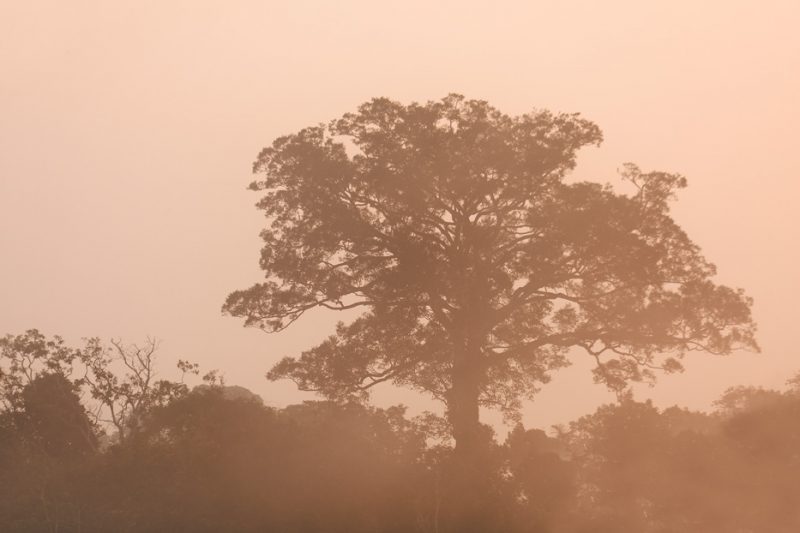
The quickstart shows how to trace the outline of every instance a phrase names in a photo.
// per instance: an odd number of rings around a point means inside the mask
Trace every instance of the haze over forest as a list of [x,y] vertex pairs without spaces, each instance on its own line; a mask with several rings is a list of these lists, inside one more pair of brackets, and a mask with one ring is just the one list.
[[390,6],[364,2],[5,2],[0,14],[0,531],[424,531],[528,533],[790,533],[800,527],[797,509],[800,437],[800,362],[794,336],[795,303],[800,297],[798,236],[800,85],[800,6],[792,1],[646,4],[631,1],[558,3],[407,2]]

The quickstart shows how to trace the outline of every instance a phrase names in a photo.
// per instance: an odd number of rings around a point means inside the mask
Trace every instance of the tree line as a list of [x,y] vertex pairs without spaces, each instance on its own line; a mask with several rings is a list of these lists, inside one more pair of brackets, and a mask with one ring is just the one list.
[[[195,377],[196,385],[156,379],[154,343],[139,351],[116,341],[108,347],[94,338],[78,349],[33,330],[0,339],[0,521],[3,531],[67,532],[144,531],[426,532],[453,531],[461,509],[459,465],[446,419],[431,414],[409,417],[401,406],[382,409],[355,402],[316,401],[279,408],[265,406],[260,397],[240,387],[226,385],[213,373],[203,382],[195,365],[181,361],[180,366]],[[608,533],[796,531],[800,523],[797,481],[800,470],[800,374],[785,392],[738,386],[727,391],[709,414],[675,407],[660,409],[624,394],[615,402],[549,433],[517,425],[502,441],[489,428],[483,425],[480,459],[490,474],[486,496],[481,505],[484,530],[501,532]],[[143,366],[151,369],[150,381],[135,377]]]

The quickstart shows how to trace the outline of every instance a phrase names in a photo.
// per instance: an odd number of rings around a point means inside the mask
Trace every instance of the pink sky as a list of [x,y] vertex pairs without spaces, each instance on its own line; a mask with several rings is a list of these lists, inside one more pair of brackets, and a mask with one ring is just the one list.
[[[342,115],[374,95],[404,101],[437,99],[452,91],[485,100],[511,115],[538,108],[581,113],[604,129],[605,143],[582,154],[575,177],[617,183],[616,169],[629,160],[648,170],[678,171],[690,180],[674,209],[676,218],[719,268],[718,282],[744,288],[754,298],[763,354],[740,353],[724,358],[696,354],[683,375],[664,377],[654,389],[638,388],[637,397],[704,410],[728,385],[745,384],[779,387],[800,368],[794,330],[800,291],[798,237],[800,86],[800,3],[795,1],[561,2],[339,2],[100,2],[3,2],[0,15],[0,335],[34,327],[77,344],[83,336],[118,337],[134,342],[150,335],[163,339],[161,358],[165,376],[179,356],[223,371],[229,383],[249,387],[277,407],[309,397],[287,382],[268,383],[262,375],[281,356],[295,354],[329,334],[337,316],[316,312],[278,336],[244,329],[240,321],[219,314],[225,295],[261,279],[257,263],[261,215],[253,206],[258,196],[246,190],[252,159],[277,136]],[[577,355],[575,366],[558,374],[525,413],[526,425],[540,426],[569,421],[612,397],[591,382],[588,359]],[[433,406],[414,394],[389,389],[376,394],[377,403],[406,402],[415,410]]]

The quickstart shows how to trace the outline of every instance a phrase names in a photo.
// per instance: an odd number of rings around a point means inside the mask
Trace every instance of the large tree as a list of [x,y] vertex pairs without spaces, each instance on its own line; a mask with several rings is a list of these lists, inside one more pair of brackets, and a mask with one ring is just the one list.
[[266,280],[229,296],[223,310],[269,332],[281,331],[313,308],[364,311],[348,324],[340,323],[334,335],[295,358],[285,358],[272,369],[270,378],[292,378],[303,390],[314,390],[334,398],[365,394],[375,385],[386,381],[424,391],[445,402],[458,454],[469,456],[481,442],[479,406],[496,406],[513,415],[553,370],[567,365],[573,348],[582,348],[596,361],[595,378],[620,392],[631,381],[653,379],[653,370],[679,371],[681,358],[690,350],[726,354],[739,347],[756,349],[749,299],[742,292],[713,283],[715,269],[669,214],[669,199],[687,183],[681,175],[644,171],[627,164],[622,174],[631,192],[622,194],[603,184],[565,181],[580,148],[601,143],[601,129],[577,114],[555,114],[544,110],[511,117],[482,102],[451,94],[441,101],[405,105],[383,98],[373,99],[342,118],[278,138],[260,153],[253,167],[258,177],[249,187],[264,194],[257,205],[267,216],[260,263]]

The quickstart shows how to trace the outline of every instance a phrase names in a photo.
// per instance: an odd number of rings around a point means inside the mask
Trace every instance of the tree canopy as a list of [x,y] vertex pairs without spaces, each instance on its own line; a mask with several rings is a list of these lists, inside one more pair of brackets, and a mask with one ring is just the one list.
[[531,397],[553,370],[569,364],[569,349],[581,348],[596,362],[595,379],[620,392],[632,381],[654,379],[653,370],[677,371],[686,352],[697,351],[726,354],[737,348],[757,349],[749,299],[742,291],[714,283],[715,268],[670,215],[670,200],[687,182],[681,175],[644,171],[628,163],[621,174],[632,192],[623,194],[604,184],[566,181],[580,148],[601,143],[601,129],[579,115],[536,111],[518,116],[506,115],[485,102],[452,94],[441,100],[407,105],[378,97],[336,120],[278,138],[260,153],[252,169],[259,176],[249,187],[264,194],[257,205],[267,216],[260,262],[266,280],[229,295],[223,310],[269,332],[281,331],[313,308],[364,310],[353,322],[339,324],[333,336],[295,358],[285,358],[270,371],[270,378],[291,378],[304,390],[316,390],[332,398],[363,396],[378,383],[389,382],[423,391],[446,402],[458,447],[477,433],[479,405],[498,407],[513,416],[523,399]]

